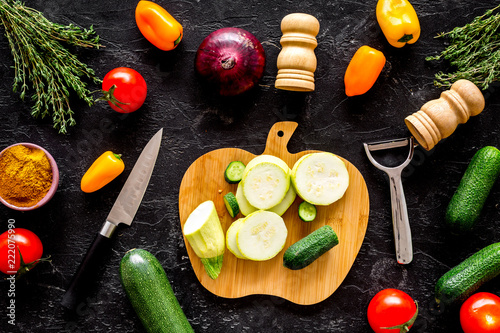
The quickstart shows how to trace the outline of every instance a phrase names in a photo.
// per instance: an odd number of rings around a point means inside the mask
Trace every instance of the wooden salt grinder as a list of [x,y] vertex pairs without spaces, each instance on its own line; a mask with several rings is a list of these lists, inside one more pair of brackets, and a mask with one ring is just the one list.
[[475,116],[482,112],[485,105],[485,101],[482,93],[478,87],[470,81],[462,79],[455,82],[448,91],[443,91],[439,99],[429,101],[422,106],[421,110],[409,116],[405,119],[405,123],[412,134],[417,140],[421,146],[430,151],[440,140],[449,136],[453,133],[458,125],[467,122],[470,116]]
[[284,17],[281,23],[282,36],[280,42],[283,48],[278,56],[277,62],[278,72],[275,84],[275,88],[286,90],[307,92],[315,90],[314,77],[314,73],[316,69],[317,63],[316,57],[314,51],[317,45],[316,35],[319,33],[319,22],[315,17],[308,14],[298,13],[293,13]]

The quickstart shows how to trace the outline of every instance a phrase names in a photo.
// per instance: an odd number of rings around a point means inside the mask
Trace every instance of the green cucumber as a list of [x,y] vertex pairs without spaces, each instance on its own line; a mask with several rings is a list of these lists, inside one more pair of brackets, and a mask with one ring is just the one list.
[[228,192],[223,198],[224,203],[229,214],[233,219],[239,212],[239,206],[237,200],[235,196],[232,192]]
[[500,151],[496,148],[491,146],[487,146],[478,150],[471,160],[462,178],[458,187],[447,208],[445,218],[446,224],[449,226],[453,233],[462,234],[471,230],[478,219],[485,202],[490,192],[500,173]]
[[475,292],[480,286],[494,278],[500,274],[500,242],[490,245],[480,250],[469,257],[443,275],[437,282],[435,288],[435,297],[438,304],[448,305],[459,300],[464,300]]
[[298,212],[299,218],[305,222],[309,222],[313,221],[316,217],[317,211],[316,207],[312,204],[306,201],[304,201],[299,205],[298,210]]
[[132,249],[125,254],[120,263],[120,274],[121,282],[128,297],[134,309],[147,332],[174,332],[179,333],[194,332],[181,307],[177,299],[174,294],[168,279],[162,266],[155,256],[146,250],[138,249]]
[[309,265],[325,253],[338,244],[338,238],[335,232],[328,224],[311,233],[297,242],[291,245],[285,252],[283,258],[283,263],[284,267],[294,270],[301,269]]
[[228,165],[225,170],[224,175],[225,180],[230,184],[234,184],[238,183],[242,180],[243,172],[245,168],[245,164],[243,162],[239,161],[233,161],[228,164]]

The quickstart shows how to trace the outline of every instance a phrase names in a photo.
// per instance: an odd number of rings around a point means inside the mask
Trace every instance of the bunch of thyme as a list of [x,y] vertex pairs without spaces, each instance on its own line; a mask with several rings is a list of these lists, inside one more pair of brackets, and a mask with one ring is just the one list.
[[82,29],[71,24],[63,25],[51,22],[40,12],[32,8],[27,7],[21,2],[17,0],[0,0],[0,21],[4,27],[13,58],[15,74],[13,88],[13,92],[19,92],[20,98],[24,100],[25,96],[32,89],[31,98],[34,103],[31,110],[32,116],[44,118],[51,113],[54,127],[62,134],[67,133],[67,128],[75,124],[72,110],[69,103],[70,89],[76,92],[77,96],[91,106],[94,101],[86,84],[82,79],[86,77],[97,84],[102,81],[95,76],[94,71],[82,62],[63,45],[91,48],[100,48],[99,39],[92,27],[88,29]]
[[473,21],[462,27],[457,27],[449,32],[440,34],[436,37],[448,37],[450,40],[450,44],[443,52],[436,56],[427,57],[426,60],[438,60],[443,59],[448,60],[450,64],[456,68],[456,71],[452,73],[446,73],[440,72],[436,74],[434,84],[439,87],[450,87],[452,83],[459,79],[466,79],[471,81],[477,85],[480,89],[487,90],[490,84],[500,79],[500,13],[492,14],[500,8],[500,5],[487,11],[481,16],[476,17]]

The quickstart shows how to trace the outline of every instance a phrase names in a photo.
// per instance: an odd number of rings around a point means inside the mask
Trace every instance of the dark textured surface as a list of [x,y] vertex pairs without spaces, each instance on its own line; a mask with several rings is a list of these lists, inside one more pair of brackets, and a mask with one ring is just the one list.
[[[136,27],[134,16],[136,1],[101,1],[37,0],[26,3],[41,10],[54,21],[95,27],[107,48],[96,51],[81,51],[79,57],[91,65],[101,78],[114,67],[130,66],[142,73],[148,83],[149,95],[142,110],[124,117],[103,104],[88,107],[78,101],[74,102],[77,124],[68,135],[58,135],[49,121],[35,120],[29,115],[29,105],[21,102],[11,90],[13,78],[12,61],[5,36],[0,36],[0,76],[0,149],[17,142],[33,142],[45,147],[57,160],[61,174],[59,189],[51,202],[37,211],[21,213],[0,206],[0,231],[7,230],[7,219],[15,219],[16,226],[30,229],[39,235],[44,245],[44,253],[52,257],[51,264],[41,264],[16,284],[16,327],[7,324],[8,282],[0,281],[0,332],[143,332],[143,328],[130,305],[120,284],[117,266],[123,254],[131,248],[146,248],[160,260],[184,311],[196,332],[371,332],[365,315],[369,300],[380,290],[388,287],[403,289],[420,303],[420,314],[412,332],[460,332],[457,307],[440,314],[433,310],[434,284],[442,274],[480,248],[500,240],[499,183],[495,183],[476,228],[464,238],[453,238],[445,229],[443,218],[446,207],[470,159],[477,150],[486,145],[499,146],[499,108],[498,87],[486,91],[487,106],[482,114],[471,119],[429,153],[418,148],[413,162],[404,173],[404,185],[413,235],[414,259],[410,265],[400,267],[395,260],[388,184],[384,174],[370,164],[362,148],[362,142],[409,136],[403,119],[420,108],[428,100],[438,98],[441,91],[432,84],[435,71],[448,68],[446,64],[425,62],[424,58],[443,49],[446,40],[432,38],[438,33],[466,23],[495,5],[496,1],[451,0],[447,1],[416,0],[412,2],[420,18],[422,34],[417,44],[401,49],[392,48],[381,33],[375,18],[375,1],[295,0],[274,2],[258,1],[159,1],[184,27],[185,35],[179,47],[170,53],[157,50],[144,39]],[[317,305],[299,306],[278,298],[261,295],[232,299],[218,298],[203,288],[193,273],[182,238],[178,214],[178,191],[183,174],[191,163],[204,153],[223,147],[238,147],[259,155],[263,151],[268,131],[276,121],[293,120],[300,124],[288,146],[291,152],[313,149],[333,152],[351,161],[365,177],[370,195],[370,217],[365,239],[358,256],[344,282],[332,296]],[[95,289],[75,314],[64,312],[59,303],[65,289],[94,236],[101,226],[143,146],[160,127],[165,128],[161,151],[150,185],[131,227],[121,229],[114,239]],[[195,75],[193,63],[197,47],[210,32],[225,26],[237,26],[252,32],[263,44],[267,57],[265,74],[258,88],[241,98],[223,99],[206,90]],[[274,83],[282,17],[291,12],[307,12],[317,17],[321,24],[317,50],[316,90],[311,93],[297,93],[275,90]],[[364,96],[347,99],[344,93],[343,75],[351,56],[364,43],[385,52],[387,63],[375,86]],[[106,149],[122,154],[127,168],[118,179],[96,193],[84,194],[79,187],[81,177],[90,164]],[[500,294],[497,280],[485,285],[483,290]]]

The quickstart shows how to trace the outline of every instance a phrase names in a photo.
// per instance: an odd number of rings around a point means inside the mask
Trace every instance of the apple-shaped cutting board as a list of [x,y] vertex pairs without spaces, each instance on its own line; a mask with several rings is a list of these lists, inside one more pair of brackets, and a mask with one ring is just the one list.
[[[303,222],[298,215],[298,205],[302,200],[297,196],[296,200],[283,216],[288,232],[287,240],[284,249],[273,259],[260,262],[238,259],[229,251],[225,250],[222,270],[217,279],[213,280],[208,277],[200,260],[196,255],[185,238],[184,239],[189,257],[196,276],[204,287],[214,294],[225,298],[236,298],[254,294],[264,294],[278,296],[295,303],[305,305],[318,303],[331,295],[343,281],[357,256],[365,235],[369,214],[369,198],[366,184],[360,172],[348,161],[340,157],[345,163],[350,177],[348,190],[340,200],[328,206],[317,206],[317,218],[312,222]],[[223,196],[229,192],[236,192],[237,184],[227,184],[224,178],[224,170],[231,161],[239,160],[246,164],[256,155],[241,149],[233,148],[224,148],[209,152],[200,157],[188,168],[181,182],[179,197],[179,211],[182,229],[190,213],[201,203],[211,199],[215,204],[224,232],[241,214],[232,219],[228,213],[223,202]],[[283,253],[291,245],[315,230],[326,224],[330,225],[339,237],[339,244],[308,266],[300,270],[289,270],[283,266]],[[279,122],[274,125],[269,132],[264,154],[273,155],[283,159],[291,168],[300,157],[313,151],[305,151],[294,154],[288,153],[287,144],[298,125],[294,122]]]

